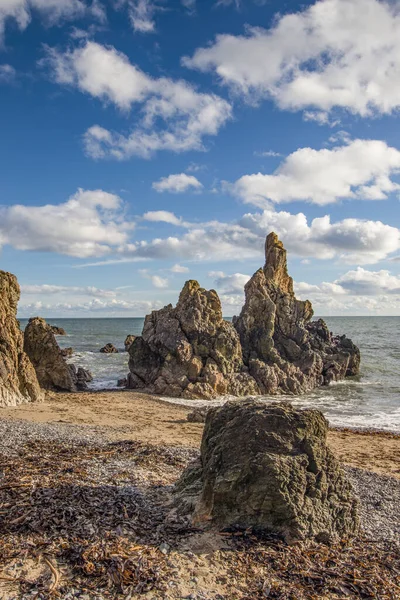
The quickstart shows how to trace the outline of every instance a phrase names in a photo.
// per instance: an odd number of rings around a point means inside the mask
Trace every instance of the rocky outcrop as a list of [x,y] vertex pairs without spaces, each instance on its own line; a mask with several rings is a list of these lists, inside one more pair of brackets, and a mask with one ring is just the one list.
[[99,350],[100,353],[111,354],[118,353],[118,349],[111,343],[107,343],[106,345]]
[[288,274],[285,248],[272,232],[266,239],[266,262],[264,268],[258,270],[245,286],[245,304],[239,317],[234,317],[232,325],[223,320],[219,297],[214,290],[206,291],[194,280],[185,284],[176,307],[169,306],[146,317],[142,336],[135,339],[130,348],[128,386],[158,394],[191,398],[210,398],[227,394],[236,396],[282,394],[299,394],[358,372],[360,360],[359,349],[344,336],[334,338],[322,319],[312,323],[313,310],[310,302],[296,299],[293,289],[293,280]]
[[51,326],[47,324],[45,320],[39,317],[35,317],[30,319],[25,331],[24,338],[24,349],[35,369],[37,377],[41,387],[45,389],[60,391],[75,391],[86,388],[86,382],[91,375],[82,369],[77,370],[75,366],[67,363],[57,342]]
[[53,325],[49,325],[51,329],[55,335],[64,336],[66,335],[66,331],[61,327]]
[[176,487],[176,497],[179,510],[192,513],[194,524],[211,524],[220,528],[233,526],[254,527],[278,534],[288,541],[311,538],[326,542],[356,534],[358,527],[357,504],[350,483],[326,443],[328,423],[321,413],[315,410],[296,410],[288,404],[266,404],[260,401],[247,400],[226,403],[222,408],[208,410],[201,448],[201,457],[184,472]]
[[263,394],[298,394],[312,389],[317,386],[358,373],[360,357],[359,349],[345,337],[333,337],[322,319],[312,323],[313,310],[310,302],[297,300],[294,294],[292,277],[288,276],[286,251],[275,233],[270,233],[266,240],[266,262],[264,268],[257,271],[245,286],[245,304],[239,317],[234,317],[233,322],[240,336],[244,359]]
[[125,351],[128,352],[129,352],[129,350],[136,337],[136,336],[131,334],[127,336],[124,343]]
[[73,364],[68,365],[72,372],[75,385],[78,391],[83,391],[89,388],[87,384],[91,382],[93,378],[92,374],[87,370],[81,367],[75,368],[77,367]]
[[73,348],[71,347],[66,347],[68,348],[63,348],[61,349],[61,353],[64,358],[68,358],[72,356],[73,354]]
[[256,383],[247,373],[243,363],[239,337],[232,324],[224,321],[219,297],[214,290],[208,291],[200,287],[196,281],[187,281],[183,289],[176,307],[168,306],[146,317],[142,336],[136,338],[130,348],[128,386],[135,389],[144,389],[152,393],[189,398],[210,398],[225,394],[243,395],[251,393],[259,393]]
[[0,407],[13,406],[22,403],[39,401],[44,398],[38,382],[35,371],[28,357],[23,349],[23,336],[16,318],[17,306],[20,296],[20,289],[16,277],[9,273],[0,270]]

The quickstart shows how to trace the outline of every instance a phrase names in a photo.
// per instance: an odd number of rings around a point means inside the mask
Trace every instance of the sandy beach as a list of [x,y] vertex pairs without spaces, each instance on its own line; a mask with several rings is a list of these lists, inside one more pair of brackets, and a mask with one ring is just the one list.
[[[20,406],[1,410],[0,417],[13,420],[22,420],[35,423],[55,423],[95,427],[110,441],[133,440],[153,444],[199,448],[204,425],[186,422],[186,417],[192,408],[166,402],[156,397],[129,391],[104,391],[102,392],[66,393],[47,393],[45,402]],[[368,470],[400,479],[400,435],[394,433],[331,429],[329,435],[329,445],[336,455],[344,464]]]
[[358,538],[326,546],[311,541],[288,546],[275,538],[252,533],[205,531],[195,528],[171,509],[172,487],[187,464],[198,455],[203,425],[187,422],[188,407],[168,403],[158,398],[128,391],[74,393],[47,393],[45,402],[0,410],[0,600],[19,600],[57,598],[91,600],[141,598],[149,600],[250,600],[270,597],[303,600],[371,597],[392,600],[399,597],[400,541],[400,436],[388,433],[329,430],[329,445],[342,463],[360,499],[361,532]]

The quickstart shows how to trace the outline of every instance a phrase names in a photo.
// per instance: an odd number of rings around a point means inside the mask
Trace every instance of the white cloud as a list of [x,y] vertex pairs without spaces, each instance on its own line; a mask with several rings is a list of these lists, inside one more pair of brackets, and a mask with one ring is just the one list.
[[343,146],[327,149],[315,150],[311,148],[302,148],[289,155],[272,175],[266,175],[261,173],[243,176],[233,186],[232,190],[246,202],[263,208],[270,202],[278,203],[302,200],[322,205],[348,198],[363,200],[385,200],[389,193],[400,190],[400,185],[392,181],[391,177],[400,171],[400,151],[379,140],[364,140],[356,139]]
[[4,36],[5,26],[8,19],[13,19],[21,31],[26,29],[32,18],[33,13],[38,12],[46,25],[53,26],[68,20],[80,18],[86,15],[90,15],[94,18],[102,22],[106,19],[104,8],[98,0],[94,0],[90,5],[81,0],[0,0],[0,45],[4,42]]
[[46,317],[54,315],[58,317],[63,316],[85,315],[86,316],[92,313],[97,313],[103,316],[115,316],[119,315],[140,317],[164,306],[160,301],[147,301],[127,299],[118,299],[106,300],[95,298],[90,300],[78,302],[61,302],[52,304],[41,300],[26,304],[20,301],[18,309],[18,317],[25,318],[40,314]]
[[354,314],[398,314],[400,307],[400,277],[391,274],[387,270],[375,271],[370,271],[358,266],[356,270],[349,271],[332,283],[324,282],[318,285],[299,282],[294,284],[296,294],[302,299],[310,299],[319,314],[341,314],[345,313]]
[[0,64],[0,83],[9,83],[15,80],[16,74],[16,70],[10,65],[6,64],[2,64],[1,66]]
[[154,32],[155,28],[155,23],[153,19],[155,8],[154,3],[150,0],[131,0],[128,2],[129,10],[129,15],[132,26],[135,31],[142,33]]
[[167,177],[162,177],[159,181],[152,183],[152,188],[158,192],[168,192],[181,193],[191,189],[200,190],[203,186],[200,181],[194,176],[185,174],[184,172],[179,174],[172,174]]
[[217,36],[215,43],[207,47],[197,49],[192,58],[183,58],[183,65],[203,71],[215,71],[222,83],[246,97],[250,103],[262,98],[271,98],[281,109],[298,110],[308,109],[326,114],[337,107],[365,117],[376,114],[390,114],[400,106],[398,90],[400,81],[400,14],[398,2],[371,0],[321,0],[297,13],[279,16],[270,29],[252,27],[248,28],[245,35],[226,34]]
[[220,129],[231,116],[231,105],[215,94],[198,93],[193,86],[182,80],[175,81],[166,77],[158,78],[151,77],[129,62],[127,56],[112,47],[106,47],[91,41],[87,41],[84,45],[61,53],[55,49],[48,49],[46,63],[50,67],[55,81],[61,84],[73,86],[84,92],[105,102],[110,102],[126,112],[136,103],[141,103],[141,109],[139,114],[135,111],[137,122],[128,136],[105,129],[99,125],[90,126],[84,137],[86,152],[93,158],[109,158],[124,159],[134,155],[148,157],[160,150],[171,150],[177,152],[204,149],[203,136],[216,135]]
[[174,273],[187,273],[189,272],[189,268],[181,265],[180,264],[176,264],[172,267],[171,267],[170,271]]
[[122,208],[122,201],[118,196],[99,190],[80,190],[65,202],[57,205],[30,206],[16,205],[0,208],[0,238],[2,245],[8,244],[17,249],[59,253],[79,258],[101,256],[111,253],[118,246],[128,241],[128,231],[132,228],[132,224],[125,222]]
[[184,8],[186,8],[189,13],[194,13],[196,8],[196,0],[181,0],[181,4],[182,4]]
[[181,218],[177,217],[172,213],[168,211],[150,211],[146,213],[141,217],[145,220],[153,222],[162,222],[171,224],[180,227],[185,227],[186,223]]
[[225,295],[243,294],[245,284],[250,280],[250,275],[246,275],[241,273],[235,273],[231,275],[227,275],[223,272],[210,272],[209,276],[215,279],[215,285],[218,291]]
[[141,269],[139,272],[143,278],[150,280],[152,284],[155,288],[162,289],[168,288],[169,284],[168,278],[164,278],[158,275],[154,275],[150,273],[147,269]]
[[255,258],[262,259],[265,238],[268,233],[275,230],[292,256],[311,257],[323,260],[336,258],[349,264],[374,264],[400,249],[400,230],[376,220],[346,219],[332,223],[329,215],[314,219],[308,223],[306,216],[302,213],[293,214],[283,211],[265,210],[261,212],[245,214],[238,222],[230,223],[215,221],[200,224],[188,223],[171,213],[164,211],[155,211],[144,216],[154,221],[161,220],[188,229],[183,235],[125,244],[119,251],[126,256],[140,258],[166,260],[170,259],[204,261],[242,261]]

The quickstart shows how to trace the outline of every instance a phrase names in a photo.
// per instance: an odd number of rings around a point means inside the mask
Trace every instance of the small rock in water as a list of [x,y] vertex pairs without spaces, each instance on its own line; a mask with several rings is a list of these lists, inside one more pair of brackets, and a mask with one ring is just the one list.
[[99,352],[102,353],[110,354],[117,353],[119,352],[117,348],[111,343],[107,343],[104,347],[101,348]]
[[65,330],[61,327],[60,327],[53,325],[49,325],[49,326],[54,334],[57,335],[63,336],[67,335]]

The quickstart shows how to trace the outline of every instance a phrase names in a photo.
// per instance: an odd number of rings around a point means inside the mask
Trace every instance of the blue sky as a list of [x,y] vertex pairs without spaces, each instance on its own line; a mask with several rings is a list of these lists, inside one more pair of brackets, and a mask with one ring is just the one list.
[[298,296],[311,299],[318,315],[400,314],[400,120],[400,3],[374,0],[322,0],[314,3],[265,1],[163,0],[0,0],[0,153],[1,175],[0,228],[1,268],[17,275],[21,285],[20,316],[141,316],[176,299],[185,279],[194,278],[219,292],[227,317],[240,311],[243,287],[249,276],[263,264],[264,237],[274,229],[289,251],[289,264]]

